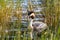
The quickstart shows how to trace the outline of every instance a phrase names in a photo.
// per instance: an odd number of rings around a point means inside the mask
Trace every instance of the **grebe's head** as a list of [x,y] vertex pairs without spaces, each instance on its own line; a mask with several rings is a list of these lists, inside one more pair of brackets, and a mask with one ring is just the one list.
[[34,11],[28,11],[28,14],[29,18],[34,19],[35,18],[35,14]]

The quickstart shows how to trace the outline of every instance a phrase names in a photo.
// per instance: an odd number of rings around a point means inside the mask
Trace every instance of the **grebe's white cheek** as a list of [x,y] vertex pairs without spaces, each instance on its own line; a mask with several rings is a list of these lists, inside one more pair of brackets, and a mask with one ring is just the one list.
[[35,16],[35,14],[33,13],[29,16]]

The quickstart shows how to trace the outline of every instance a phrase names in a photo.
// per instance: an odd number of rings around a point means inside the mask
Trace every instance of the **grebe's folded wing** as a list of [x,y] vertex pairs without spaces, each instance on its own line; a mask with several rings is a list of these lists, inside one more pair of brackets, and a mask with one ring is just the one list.
[[32,24],[34,28],[37,28],[35,29],[39,32],[45,31],[43,30],[47,29],[47,24],[43,22],[35,22]]
[[33,22],[32,26],[35,27],[39,27],[39,25],[43,22],[41,22],[35,21],[37,22]]

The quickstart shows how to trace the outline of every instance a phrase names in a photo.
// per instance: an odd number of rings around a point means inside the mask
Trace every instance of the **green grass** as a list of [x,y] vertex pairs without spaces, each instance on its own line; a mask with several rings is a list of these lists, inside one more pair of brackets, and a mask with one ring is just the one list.
[[[50,29],[43,33],[42,33],[41,37],[39,37],[39,40],[60,40],[60,26],[55,34],[55,31],[51,30]],[[23,39],[26,40],[26,37],[24,36]],[[30,37],[27,38],[30,40]],[[24,34],[25,35],[25,34]],[[36,38],[35,39],[36,39]]]

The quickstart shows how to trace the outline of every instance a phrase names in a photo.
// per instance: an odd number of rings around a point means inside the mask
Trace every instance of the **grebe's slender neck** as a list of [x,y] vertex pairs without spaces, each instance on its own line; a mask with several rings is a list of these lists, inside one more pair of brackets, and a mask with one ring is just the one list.
[[30,19],[30,27],[32,27],[33,21],[33,19]]

